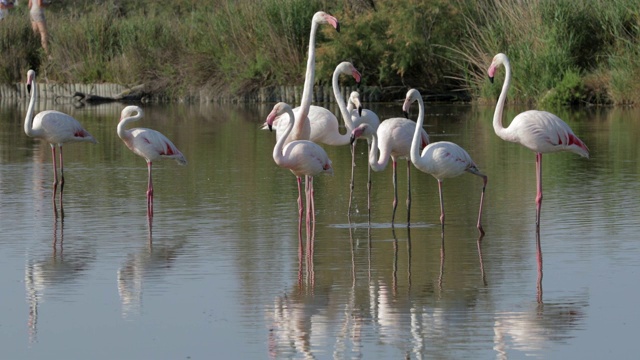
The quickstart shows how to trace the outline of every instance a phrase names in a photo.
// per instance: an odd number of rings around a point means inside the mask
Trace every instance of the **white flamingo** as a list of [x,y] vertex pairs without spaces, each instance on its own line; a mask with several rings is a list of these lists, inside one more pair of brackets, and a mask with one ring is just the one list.
[[[332,117],[337,122],[336,117],[328,110],[322,107],[311,105],[313,94],[313,90],[315,79],[315,44],[317,28],[321,24],[331,24],[339,33],[339,23],[336,18],[322,11],[315,13],[312,19],[309,43],[308,55],[306,71],[302,97],[300,106],[293,109],[294,115],[298,121],[286,142],[297,140],[315,140],[311,137],[312,133],[312,124],[319,120]],[[289,117],[283,116],[273,120],[272,128],[276,128],[276,138],[279,139],[285,132],[288,126]],[[268,129],[266,122],[261,129]]]
[[[406,118],[391,118],[381,122],[377,131],[373,131],[371,126],[366,123],[361,124],[352,131],[352,141],[361,137],[372,136],[372,142],[369,154],[369,164],[372,169],[377,172],[384,170],[386,167],[390,158],[392,159],[393,169],[393,178],[394,194],[392,220],[392,224],[394,223],[396,210],[398,201],[397,190],[397,159],[407,159],[407,178],[408,184],[406,205],[407,203],[407,224],[410,220],[411,194],[410,167],[411,168],[410,154],[412,138],[415,130],[416,123]],[[421,128],[422,145],[428,144],[428,136],[425,130]]]
[[516,116],[506,129],[502,124],[502,118],[504,106],[511,79],[511,70],[509,60],[505,54],[499,52],[494,58],[488,70],[489,77],[492,82],[497,68],[501,65],[505,66],[506,77],[496,107],[493,120],[493,125],[495,133],[504,140],[520,144],[536,153],[536,172],[537,184],[536,207],[536,226],[539,227],[542,198],[542,154],[564,151],[572,152],[584,157],[589,158],[589,151],[586,145],[576,136],[568,125],[556,115],[545,111],[531,110],[523,112]]
[[[38,99],[38,88],[36,78],[36,72],[30,69],[27,74],[27,87],[31,94],[24,125],[24,130],[27,136],[44,140],[49,143],[51,147],[54,177],[52,199],[55,213],[57,214],[57,208],[55,202],[57,187],[58,183],[60,184],[60,207],[63,216],[63,202],[62,204],[64,183],[63,144],[74,142],[85,142],[98,143],[95,139],[89,132],[85,130],[77,120],[69,115],[55,110],[45,110],[33,116],[35,104]],[[59,148],[60,170],[60,182],[58,182],[58,178],[56,159],[56,144]]]
[[147,213],[149,217],[153,217],[153,195],[152,172],[152,162],[158,159],[171,159],[175,160],[181,165],[186,165],[187,161],[184,156],[178,149],[166,136],[155,130],[144,128],[135,128],[127,130],[126,127],[129,122],[140,120],[144,115],[143,110],[137,106],[127,106],[122,110],[119,123],[117,126],[117,134],[129,149],[146,160],[148,169],[147,209]]
[[[376,132],[380,123],[379,117],[372,111],[368,109],[363,109],[360,99],[360,95],[357,91],[353,91],[350,95],[347,107],[347,112],[351,115],[352,127],[354,128],[364,123],[368,124],[371,132]],[[352,165],[350,189],[349,209],[351,209],[351,204],[352,194],[355,187],[354,179],[355,161],[355,151],[356,143],[355,139],[352,143]],[[370,216],[370,199],[372,182],[371,181],[371,167],[367,166],[368,177],[367,180],[367,205],[368,213]],[[372,135],[364,135],[367,141],[367,156],[371,149]]]
[[333,175],[333,169],[331,165],[331,161],[322,147],[313,142],[306,140],[296,140],[284,145],[296,122],[294,113],[290,106],[283,102],[276,104],[267,117],[266,122],[267,126],[271,128],[275,119],[283,114],[287,114],[290,118],[285,133],[278,139],[273,151],[273,159],[278,166],[288,169],[296,176],[298,185],[298,205],[300,219],[303,211],[302,205],[301,182],[302,176],[306,176],[309,180],[308,185],[305,190],[307,202],[307,226],[310,222],[310,214],[314,215],[312,221],[315,222],[315,215],[313,181],[313,176],[324,173],[325,174]]
[[456,177],[466,172],[479,176],[483,179],[483,186],[480,201],[479,213],[477,223],[477,227],[481,234],[485,234],[481,224],[482,212],[485,190],[487,182],[487,176],[481,173],[467,152],[461,147],[454,143],[445,141],[435,142],[428,145],[420,152],[421,141],[419,129],[422,129],[424,120],[424,102],[418,90],[414,89],[410,89],[407,93],[403,106],[403,110],[408,116],[409,108],[413,102],[418,101],[419,107],[419,114],[411,148],[411,162],[420,170],[431,175],[437,179],[438,183],[441,215],[440,220],[443,231],[444,229],[445,214],[444,210],[442,188],[442,181],[447,178]]

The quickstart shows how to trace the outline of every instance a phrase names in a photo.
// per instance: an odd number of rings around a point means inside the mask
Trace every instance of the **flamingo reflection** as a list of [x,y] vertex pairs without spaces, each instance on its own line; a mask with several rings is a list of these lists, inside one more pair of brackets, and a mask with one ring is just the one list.
[[86,250],[74,248],[68,249],[66,255],[63,247],[64,243],[64,220],[54,217],[53,230],[52,253],[41,260],[35,260],[28,254],[25,266],[25,290],[29,308],[28,319],[28,324],[29,343],[37,343],[37,331],[39,307],[48,293],[55,296],[58,291],[67,297],[70,293],[68,284],[73,283],[86,272],[94,258],[93,254]]
[[543,276],[540,231],[536,228],[536,255],[537,269],[536,292],[536,304],[526,311],[505,311],[499,312],[495,315],[494,330],[494,349],[497,353],[497,359],[508,359],[510,354],[514,354],[517,351],[527,354],[539,353],[547,347],[549,342],[561,342],[573,337],[570,332],[578,326],[584,320],[585,314],[584,308],[588,305],[586,295],[579,295],[570,299],[544,303],[543,299],[542,280]]
[[152,279],[157,279],[169,273],[173,264],[185,242],[184,240],[172,241],[171,245],[162,247],[152,246],[151,239],[151,231],[150,229],[148,247],[136,253],[132,253],[128,255],[126,260],[117,271],[117,286],[122,308],[122,317],[126,318],[130,316],[139,314],[142,307],[142,301],[145,281]]

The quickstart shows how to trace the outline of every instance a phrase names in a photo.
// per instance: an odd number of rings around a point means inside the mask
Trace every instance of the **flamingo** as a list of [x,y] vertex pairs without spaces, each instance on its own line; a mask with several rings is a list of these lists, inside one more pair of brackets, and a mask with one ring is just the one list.
[[148,169],[147,209],[148,218],[153,216],[153,195],[152,172],[152,162],[160,158],[176,160],[181,165],[186,165],[187,161],[184,156],[178,149],[166,136],[155,130],[144,128],[135,128],[127,130],[126,127],[129,122],[140,120],[144,115],[143,110],[137,106],[127,106],[122,110],[119,123],[117,127],[117,134],[129,149],[146,160]]
[[502,124],[502,118],[504,106],[511,79],[511,71],[509,59],[504,53],[498,53],[493,59],[487,73],[492,83],[496,70],[500,65],[504,65],[506,74],[502,89],[496,107],[493,119],[494,132],[503,140],[520,144],[536,153],[536,176],[537,184],[536,207],[536,227],[539,227],[542,199],[542,154],[564,151],[572,152],[589,159],[589,150],[582,140],[577,137],[566,123],[557,116],[545,111],[531,110],[523,112],[516,116],[506,129]]
[[[407,159],[407,176],[408,184],[406,205],[407,203],[407,221],[409,224],[410,218],[411,195],[410,176],[410,169],[411,165],[410,158],[411,143],[416,123],[406,118],[391,118],[381,122],[377,131],[373,131],[373,127],[366,123],[361,124],[352,131],[352,142],[361,137],[372,136],[372,142],[369,154],[369,162],[371,169],[377,172],[384,170],[386,167],[390,158],[392,159],[393,169],[393,178],[394,194],[392,220],[392,225],[394,224],[397,205],[398,201],[397,190],[397,160],[402,159]],[[421,128],[421,133],[423,145],[425,145],[429,142],[427,133]]]
[[290,106],[284,102],[280,102],[275,105],[267,117],[266,123],[271,129],[276,118],[284,114],[289,115],[289,120],[287,128],[283,136],[278,139],[273,151],[273,159],[278,166],[288,169],[296,176],[298,187],[298,205],[300,218],[302,218],[302,211],[301,178],[304,176],[309,179],[308,185],[305,190],[307,202],[307,224],[309,223],[310,217],[310,211],[313,215],[313,220],[315,223],[313,176],[324,173],[325,174],[333,175],[333,170],[330,159],[322,147],[313,142],[306,140],[298,140],[290,142],[285,146],[285,143],[296,122],[294,113]]
[[[54,177],[52,199],[55,213],[57,216],[57,210],[55,202],[58,183],[60,184],[60,207],[63,216],[63,203],[62,205],[64,182],[63,150],[63,144],[74,142],[86,142],[97,143],[94,137],[86,130],[82,126],[76,119],[67,114],[53,110],[45,110],[33,116],[35,104],[38,99],[38,91],[35,71],[30,69],[27,74],[27,87],[31,95],[25,119],[24,130],[27,136],[44,140],[49,143],[51,147]],[[58,182],[58,176],[56,160],[56,144],[59,148],[60,170],[60,181]]]
[[419,148],[421,144],[419,129],[422,129],[424,120],[424,102],[418,90],[414,89],[410,89],[407,93],[403,106],[403,110],[407,116],[412,103],[418,100],[419,112],[416,128],[411,147],[411,162],[420,170],[433,176],[438,182],[441,215],[440,220],[443,232],[445,218],[442,189],[442,181],[447,178],[451,178],[456,177],[466,172],[479,176],[483,179],[483,186],[480,201],[479,213],[477,223],[477,227],[481,234],[485,234],[481,224],[482,212],[485,190],[487,182],[487,176],[481,173],[478,168],[469,155],[463,148],[452,142],[444,141],[431,143],[424,148],[421,154]]
[[[351,115],[352,125],[350,125],[354,128],[365,122],[370,126],[371,132],[376,132],[380,122],[379,118],[376,113],[368,109],[363,109],[360,100],[360,95],[357,91],[353,91],[350,95],[347,107],[347,112]],[[355,157],[355,151],[356,141],[353,141],[351,150],[352,154],[352,166],[350,190],[350,194],[349,209],[351,209],[351,200],[353,191],[355,186],[354,181]],[[370,216],[370,209],[371,179],[371,167],[367,165],[368,173],[367,185],[368,197],[367,207]],[[371,147],[372,136],[370,135],[365,136],[367,143],[367,154],[369,154]]]
[[[322,107],[311,105],[313,94],[313,88],[315,80],[315,46],[316,34],[318,26],[322,24],[329,24],[335,28],[338,32],[340,31],[338,19],[322,11],[318,11],[314,15],[312,19],[309,43],[308,55],[306,71],[302,97],[300,106],[293,109],[295,117],[298,121],[294,129],[290,134],[287,142],[298,140],[317,140],[311,137],[312,133],[312,124],[319,120],[325,119],[333,117],[334,121],[337,121],[336,117],[328,110]],[[282,118],[276,118],[273,122],[271,126],[276,128],[276,138],[279,139],[286,131],[289,119],[283,115]],[[262,127],[263,130],[269,129],[269,125],[265,123]],[[323,132],[317,132],[318,135]]]

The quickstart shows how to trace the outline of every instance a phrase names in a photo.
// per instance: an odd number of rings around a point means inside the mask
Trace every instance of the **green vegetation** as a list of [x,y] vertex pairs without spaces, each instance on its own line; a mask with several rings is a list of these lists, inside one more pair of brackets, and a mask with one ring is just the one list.
[[344,60],[351,61],[363,74],[362,85],[378,88],[383,100],[402,97],[408,87],[417,87],[426,95],[445,95],[450,99],[495,99],[501,88],[486,81],[486,71],[493,55],[502,51],[510,57],[514,76],[510,96],[511,101],[540,103],[544,108],[572,104],[637,104],[640,100],[640,2],[636,0],[530,0],[217,0],[207,1],[187,0],[159,1],[79,0],[54,1],[46,11],[50,37],[51,58],[43,54],[38,38],[31,33],[25,0],[0,23],[0,83],[23,82],[27,68],[37,68],[49,81],[70,82],[112,82],[127,85],[146,84],[148,90],[170,99],[203,89],[222,95],[247,94],[265,86],[302,84],[311,18],[317,10],[325,10],[338,18],[341,24],[341,34],[328,27],[320,27],[317,44],[317,84],[328,84],[335,65]]

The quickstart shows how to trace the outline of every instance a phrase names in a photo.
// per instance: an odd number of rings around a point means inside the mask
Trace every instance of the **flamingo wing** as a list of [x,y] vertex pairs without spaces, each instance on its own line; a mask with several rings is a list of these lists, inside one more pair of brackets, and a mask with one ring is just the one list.
[[588,158],[588,149],[584,143],[576,136],[568,125],[564,121],[554,114],[544,111],[531,110],[522,113],[516,116],[509,127],[510,130],[513,127],[514,134],[522,145],[537,153],[549,153],[561,151],[570,151]]
[[330,159],[322,147],[310,141],[295,141],[288,144],[283,150],[283,156],[285,160],[285,164],[277,164],[280,166],[290,169],[293,174],[297,176],[314,176],[322,173],[333,174],[333,170]]
[[78,142],[83,141],[96,143],[95,138],[87,131],[83,127],[76,119],[69,115],[58,111],[50,110],[39,112],[34,118],[33,125],[34,129],[40,129],[43,134],[43,138],[50,143],[55,144],[60,144],[68,142]]
[[182,165],[186,165],[187,162],[180,150],[165,136],[156,130],[144,128],[137,128],[129,130],[133,140],[127,144],[134,153],[150,161],[152,161],[158,158],[168,158],[176,160]]
[[477,167],[467,152],[457,144],[445,141],[441,141],[430,144],[423,150],[420,161],[416,166],[421,170],[434,176],[436,179],[441,180],[458,176],[466,171],[477,172]]

